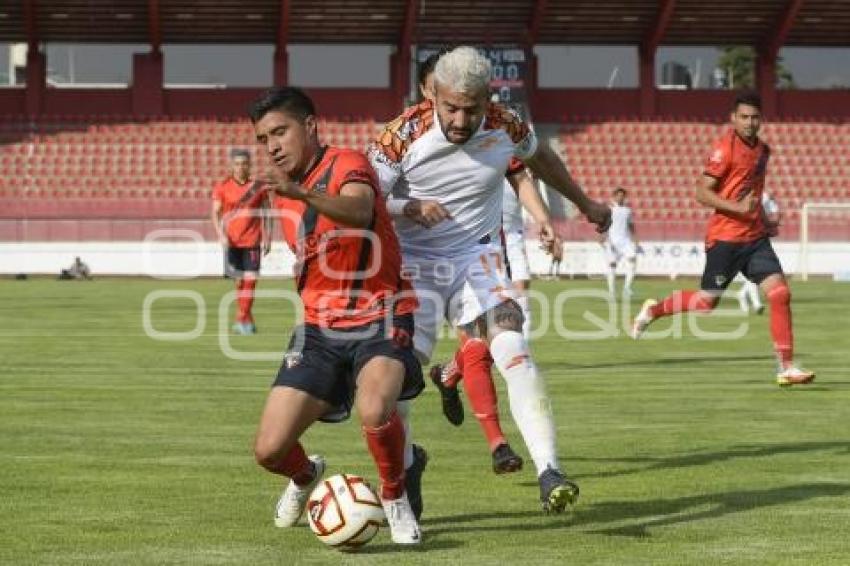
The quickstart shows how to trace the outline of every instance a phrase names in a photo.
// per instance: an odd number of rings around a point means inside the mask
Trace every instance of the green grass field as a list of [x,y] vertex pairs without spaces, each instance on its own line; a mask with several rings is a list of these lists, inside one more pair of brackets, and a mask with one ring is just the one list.
[[[305,525],[285,531],[272,527],[272,509],[284,482],[253,464],[251,447],[256,421],[279,361],[236,361],[223,355],[219,342],[219,298],[232,288],[226,281],[101,280],[88,283],[0,280],[0,564],[258,564],[327,563],[602,564],[847,564],[850,560],[850,376],[850,285],[819,281],[793,284],[798,360],[820,373],[815,385],[787,390],[776,387],[766,316],[700,318],[700,327],[719,332],[748,321],[750,331],[736,340],[696,340],[685,323],[682,338],[634,342],[623,335],[603,340],[564,339],[552,331],[532,344],[546,374],[558,424],[561,457],[569,474],[580,483],[583,497],[572,515],[544,517],[539,511],[537,484],[531,467],[511,476],[493,476],[485,443],[473,417],[457,430],[442,419],[435,390],[429,386],[415,405],[414,433],[432,456],[425,478],[424,544],[414,550],[392,546],[385,530],[358,554],[341,554],[320,544]],[[180,342],[151,340],[143,330],[142,306],[148,293],[161,289],[197,291],[203,299],[206,318],[200,337]],[[376,476],[357,425],[317,425],[306,435],[305,446],[328,457],[330,471]],[[264,297],[255,308],[261,335],[229,339],[237,350],[281,352],[293,314],[290,305]],[[171,298],[154,303],[151,320],[159,331],[183,332],[196,326],[193,301]],[[604,305],[585,299],[568,303],[562,318],[570,329],[593,329],[580,315],[584,307],[603,317]],[[535,282],[550,298],[563,289],[601,289],[603,282]],[[507,410],[503,381],[497,376],[504,427],[517,450],[527,455]],[[684,282],[637,281],[640,295],[665,293]],[[292,288],[289,281],[264,281],[260,288]],[[452,351],[451,340],[441,342],[441,357]]]

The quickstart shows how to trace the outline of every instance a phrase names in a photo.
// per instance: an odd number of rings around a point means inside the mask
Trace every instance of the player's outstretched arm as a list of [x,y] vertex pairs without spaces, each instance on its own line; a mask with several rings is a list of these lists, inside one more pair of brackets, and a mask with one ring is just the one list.
[[576,205],[581,213],[585,215],[589,221],[597,225],[597,230],[604,231],[609,227],[611,220],[611,212],[608,206],[590,199],[572,178],[564,164],[546,143],[540,143],[532,157],[525,160],[525,164],[542,180]]
[[540,228],[540,238],[543,248],[550,253],[554,245],[556,237],[554,228],[551,222],[551,215],[546,205],[543,201],[530,175],[524,170],[508,176],[508,181],[516,192],[519,202],[529,213]]

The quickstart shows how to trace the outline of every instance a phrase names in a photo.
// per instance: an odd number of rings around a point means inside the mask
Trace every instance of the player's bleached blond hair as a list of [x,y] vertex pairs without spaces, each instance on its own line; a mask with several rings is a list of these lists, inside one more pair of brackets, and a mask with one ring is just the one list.
[[474,48],[467,46],[460,46],[442,56],[438,61],[435,68],[434,77],[435,82],[448,87],[454,91],[472,95],[476,95],[482,92],[489,92],[491,68],[490,62]]

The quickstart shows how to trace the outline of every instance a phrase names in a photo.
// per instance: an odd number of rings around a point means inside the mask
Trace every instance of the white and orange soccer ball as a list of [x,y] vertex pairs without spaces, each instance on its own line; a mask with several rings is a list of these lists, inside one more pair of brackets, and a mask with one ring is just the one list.
[[369,542],[377,533],[384,520],[385,516],[380,500],[366,481],[361,477],[349,474],[338,474],[324,480],[319,483],[310,495],[306,507],[309,527],[323,543],[341,549],[356,548]]

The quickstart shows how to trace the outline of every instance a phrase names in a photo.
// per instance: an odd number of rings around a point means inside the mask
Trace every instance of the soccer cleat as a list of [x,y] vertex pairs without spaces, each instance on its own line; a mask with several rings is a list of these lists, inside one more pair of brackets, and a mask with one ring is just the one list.
[[777,384],[783,387],[809,384],[815,380],[815,374],[814,372],[802,370],[794,366],[789,366],[776,375],[776,380]]
[[654,319],[649,311],[659,303],[654,299],[647,299],[643,304],[638,314],[635,318],[632,326],[631,337],[636,340],[640,338],[643,333],[649,325]]
[[407,494],[405,493],[399,499],[391,500],[381,500],[383,506],[393,542],[399,544],[419,544],[421,541],[421,534],[419,526],[410,504]]
[[282,528],[294,526],[297,523],[303,512],[309,495],[321,479],[324,473],[326,465],[323,457],[317,455],[313,455],[308,458],[312,464],[314,472],[314,478],[308,485],[301,487],[291,480],[278,501],[275,514],[275,526]]
[[405,470],[405,487],[408,498],[415,517],[418,520],[421,516],[424,508],[421,489],[421,478],[429,459],[428,454],[424,448],[416,444],[412,444],[413,456],[413,462],[410,467]]
[[523,465],[523,459],[513,451],[509,444],[503,442],[492,452],[493,468],[494,473],[499,474],[511,473],[521,470]]
[[251,323],[236,323],[232,326],[232,330],[235,334],[242,335],[251,335],[256,334],[256,327]]
[[579,494],[579,489],[578,485],[569,480],[558,470],[550,466],[540,475],[538,479],[540,487],[541,501],[544,513],[560,513],[564,512],[568,505],[573,505],[577,501]]
[[446,385],[447,379],[450,375],[446,370],[450,370],[455,364],[448,364],[444,367],[440,365],[432,366],[429,373],[431,380],[440,392],[443,413],[449,422],[455,426],[459,426],[463,423],[464,417],[464,411],[457,387]]
[[758,315],[762,315],[765,309],[765,308],[763,304],[758,304],[758,305],[754,307],[754,312]]

